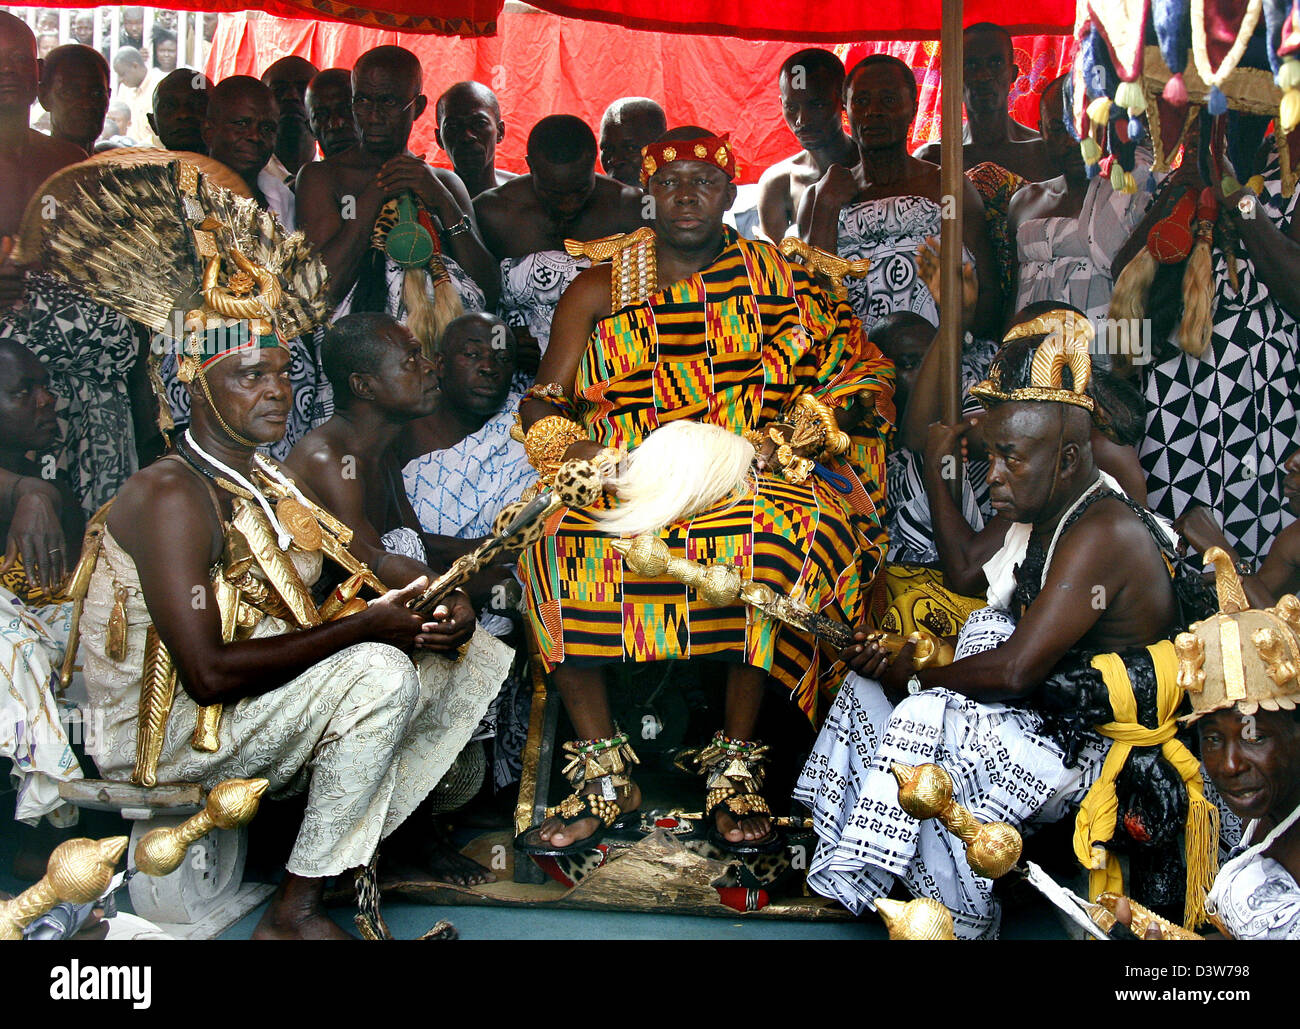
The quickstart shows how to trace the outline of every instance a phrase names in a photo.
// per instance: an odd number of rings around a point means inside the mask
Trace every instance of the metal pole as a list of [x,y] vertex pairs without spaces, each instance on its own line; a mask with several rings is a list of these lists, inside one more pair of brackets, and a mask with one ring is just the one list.
[[176,64],[177,68],[191,66],[187,52],[189,37],[187,30],[191,15],[186,11],[177,12],[176,31],[176,48],[177,60]]
[[[953,424],[960,418],[960,356],[963,342],[962,319],[962,257],[964,172],[962,138],[963,81],[963,0],[943,0],[943,17],[941,31],[941,185],[943,214],[940,257],[941,278],[939,304],[940,380],[945,424]],[[955,500],[960,505],[962,475],[955,475],[948,481]]]

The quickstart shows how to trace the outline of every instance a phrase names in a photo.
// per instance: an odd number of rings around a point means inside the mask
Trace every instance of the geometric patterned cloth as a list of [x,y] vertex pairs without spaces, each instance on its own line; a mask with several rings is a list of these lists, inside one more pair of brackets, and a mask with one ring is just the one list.
[[501,508],[519,498],[524,488],[538,478],[521,444],[510,436],[521,396],[511,392],[500,411],[489,418],[483,426],[454,445],[411,460],[402,470],[405,490],[424,533],[475,541],[491,535],[491,526]]
[[[1147,368],[1145,390],[1148,407],[1146,437],[1139,452],[1147,477],[1150,507],[1169,518],[1177,518],[1192,504],[1204,504],[1216,514],[1228,539],[1245,560],[1262,560],[1278,532],[1294,520],[1282,493],[1284,459],[1300,446],[1300,430],[1295,399],[1300,388],[1300,370],[1296,362],[1297,322],[1270,295],[1244,245],[1237,245],[1237,269],[1241,288],[1235,292],[1229,283],[1225,256],[1217,246],[1212,250],[1215,297],[1213,336],[1205,356],[1199,360],[1183,352]],[[1266,216],[1285,234],[1300,198],[1300,189],[1289,198],[1282,198],[1276,153],[1271,152],[1256,216]]]
[[[933,565],[939,560],[929,500],[924,483],[924,456],[922,452],[895,445],[887,456],[886,523],[889,533],[889,564]],[[988,457],[974,457],[962,463],[963,480],[961,505],[963,517],[975,532],[981,531],[992,515],[987,481]],[[975,339],[966,333],[960,361],[962,388],[962,418],[978,414],[984,409],[969,389],[984,379],[999,344]]]
[[[954,779],[953,796],[981,821],[1004,820],[1023,830],[1029,823],[1044,824],[1061,819],[1097,779],[1111,741],[1089,732],[1075,765],[1067,765],[1060,744],[1041,733],[1043,717],[1023,704],[983,703],[945,689],[928,689],[892,705],[877,682],[850,673],[841,687],[797,783],[793,797],[810,808],[818,843],[808,867],[807,886],[816,893],[837,900],[856,913],[888,894],[897,879],[914,896],[936,898],[951,911],[958,939],[997,938],[1001,910],[991,881],[972,872],[960,839],[933,820],[918,821],[901,810],[892,764],[940,764]],[[986,606],[972,613],[960,631],[956,652],[958,659],[998,646],[1010,636],[1016,624],[1006,611]]]
[[[875,394],[877,410],[864,432],[876,434],[876,452],[883,453],[883,428],[892,418],[890,366],[862,332],[847,305],[826,295],[801,266],[788,264],[770,244],[746,241],[727,228],[724,249],[710,267],[598,322],[580,364],[574,391],[579,417],[592,439],[604,446],[636,447],[658,426],[683,419],[712,424],[739,434],[773,420],[804,392],[829,400],[865,391]],[[564,509],[547,519],[545,535],[520,558],[519,572],[535,637],[547,669],[566,661],[577,666],[714,656],[767,670],[815,721],[822,675],[832,663],[809,636],[780,626],[740,605],[709,607],[684,585],[668,577],[645,578],[632,574],[588,512]],[[866,592],[881,558],[881,527],[872,498],[882,485],[862,485],[847,465],[837,464],[853,492],[845,497],[818,475],[797,486],[769,474],[754,475],[752,488],[659,533],[675,556],[738,565],[743,576],[766,584],[783,596],[798,588],[811,608],[853,625],[861,623]]]
[[[560,297],[580,272],[590,266],[589,259],[572,257],[566,251],[537,251],[518,258],[506,258],[501,263],[501,290],[499,309],[502,319],[512,327],[525,329],[537,342],[539,353],[544,354],[549,343],[550,327]],[[529,376],[520,371],[516,376],[515,387],[519,392],[525,391],[531,383]]]
[[[509,435],[521,397],[511,392],[501,411],[491,417],[481,428],[451,447],[431,452],[408,462],[402,471],[404,487],[423,533],[465,540],[481,540],[491,535],[492,524],[503,506],[518,499],[526,487],[538,479],[521,444]],[[493,635],[502,636],[510,632],[511,621],[488,604],[479,611],[479,621]]]
[[140,349],[143,330],[113,310],[95,303],[56,277],[30,272],[25,279],[26,295],[22,305],[0,312],[0,339],[10,339],[27,347],[42,363],[50,376],[50,391],[55,395],[60,437],[55,449],[58,469],[66,475],[86,514],[91,514],[115,495],[138,466],[133,419],[127,381]]
[[985,224],[1003,297],[1010,296],[1014,288],[1012,265],[1014,241],[1009,238],[1007,215],[1010,202],[1014,195],[1029,180],[989,160],[966,170],[965,176],[978,190],[983,201]]
[[[940,236],[942,222],[940,205],[927,198],[908,195],[882,198],[844,206],[839,213],[836,252],[840,257],[851,260],[866,258],[872,262],[866,275],[848,279],[849,303],[869,336],[877,321],[896,311],[912,311],[937,326],[939,321],[936,301],[918,273],[915,250],[930,236]],[[963,261],[974,263],[969,251],[963,247]]]

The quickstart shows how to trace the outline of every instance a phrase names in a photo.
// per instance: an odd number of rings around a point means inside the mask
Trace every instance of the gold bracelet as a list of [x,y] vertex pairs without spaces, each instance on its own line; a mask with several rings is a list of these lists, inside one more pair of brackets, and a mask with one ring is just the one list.
[[531,465],[545,476],[557,468],[569,446],[576,442],[587,439],[587,434],[577,422],[560,415],[551,415],[538,420],[527,431],[523,441],[526,454]]

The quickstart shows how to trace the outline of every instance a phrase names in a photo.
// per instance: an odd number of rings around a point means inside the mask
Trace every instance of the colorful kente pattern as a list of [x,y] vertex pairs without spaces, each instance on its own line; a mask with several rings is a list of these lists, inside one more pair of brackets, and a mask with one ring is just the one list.
[[[850,486],[846,495],[816,475],[800,486],[766,474],[756,475],[749,491],[662,531],[672,553],[698,561],[735,563],[744,575],[787,595],[797,594],[813,609],[855,625],[863,618],[866,593],[882,557],[883,434],[892,418],[893,367],[866,338],[846,303],[836,301],[769,245],[740,239],[728,230],[727,245],[711,267],[597,323],[579,368],[573,396],[593,441],[633,449],[655,428],[680,418],[702,421],[742,433],[776,419],[804,392],[831,402],[857,396],[875,411],[855,436],[853,467],[840,462],[833,468]],[[522,557],[519,567],[532,624],[546,667],[713,657],[764,668],[816,719],[819,693],[831,684],[834,654],[821,654],[815,641],[739,606],[716,608],[701,603],[687,587],[668,577],[645,579],[631,573],[587,512],[564,510],[548,519],[544,537]],[[872,481],[858,479],[867,467],[880,469]]]

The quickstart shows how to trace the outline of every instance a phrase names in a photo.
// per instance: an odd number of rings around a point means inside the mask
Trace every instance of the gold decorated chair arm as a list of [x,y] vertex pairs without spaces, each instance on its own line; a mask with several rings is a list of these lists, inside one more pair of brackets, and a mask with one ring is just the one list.
[[787,237],[781,240],[778,249],[785,258],[798,257],[811,274],[826,285],[837,299],[848,299],[847,279],[865,276],[870,269],[870,259],[849,260],[807,243],[795,237]]

